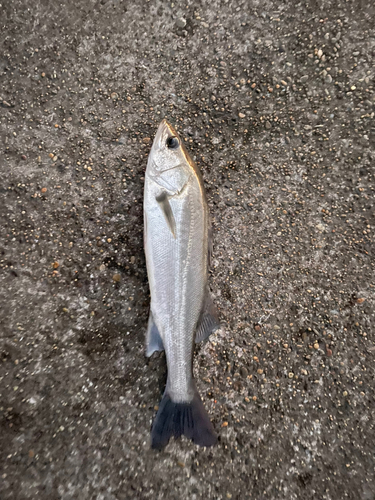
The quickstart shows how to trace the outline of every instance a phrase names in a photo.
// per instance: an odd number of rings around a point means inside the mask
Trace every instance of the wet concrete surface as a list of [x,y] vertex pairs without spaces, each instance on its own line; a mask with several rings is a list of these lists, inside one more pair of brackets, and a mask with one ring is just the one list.
[[[374,9],[371,2],[196,1],[173,3],[150,1],[71,1],[63,2],[2,0],[0,7],[0,224],[0,467],[1,499],[202,499],[374,499],[375,338],[374,325],[374,158]],[[214,228],[214,251],[210,285],[224,326],[195,351],[194,371],[202,398],[220,438],[217,448],[201,449],[185,439],[171,442],[163,452],[150,451],[149,431],[165,382],[165,355],[143,356],[149,297],[143,245],[142,196],[147,155],[160,120],[166,117],[175,125],[201,169],[205,182]]]

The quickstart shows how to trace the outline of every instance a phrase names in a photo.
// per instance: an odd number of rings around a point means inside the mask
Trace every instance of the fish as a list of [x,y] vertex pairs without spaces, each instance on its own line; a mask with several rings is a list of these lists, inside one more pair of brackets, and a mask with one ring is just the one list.
[[194,343],[203,341],[220,326],[217,311],[210,294],[208,283],[209,264],[212,252],[212,231],[203,179],[198,167],[191,157],[174,127],[165,118],[159,125],[148,159],[144,187],[144,245],[151,300],[146,337],[146,356],[150,357],[155,351],[165,350],[168,371],[166,386],[151,431],[151,448],[163,449],[172,437],[177,438],[184,435],[200,446],[213,446],[218,441],[214,429],[197,389],[193,376],[193,365]]

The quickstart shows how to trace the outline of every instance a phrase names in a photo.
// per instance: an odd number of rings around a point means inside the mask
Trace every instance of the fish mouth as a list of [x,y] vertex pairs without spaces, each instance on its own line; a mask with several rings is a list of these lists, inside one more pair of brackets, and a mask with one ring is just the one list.
[[[190,178],[191,174],[189,170],[189,163],[182,142],[173,126],[164,118],[160,124],[157,130],[151,152],[148,161],[148,176],[157,184],[167,190],[170,196],[172,196],[180,193]],[[181,149],[177,155],[170,154],[168,149],[167,142],[170,137],[177,137]]]
[[163,119],[159,126],[155,137],[154,144],[158,146],[158,148],[160,148],[164,147],[166,140],[170,137],[175,137],[179,138],[177,132],[171,124],[165,119]]

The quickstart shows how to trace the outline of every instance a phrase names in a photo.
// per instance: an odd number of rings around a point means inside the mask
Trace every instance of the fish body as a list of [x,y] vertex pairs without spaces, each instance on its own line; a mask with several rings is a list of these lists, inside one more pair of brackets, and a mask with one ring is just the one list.
[[208,289],[208,271],[210,248],[210,223],[207,203],[201,174],[188,153],[176,131],[167,121],[163,120],[158,129],[148,161],[145,178],[144,199],[144,231],[146,262],[151,296],[151,304],[147,335],[146,355],[150,356],[154,351],[165,349],[168,371],[166,388],[152,430],[152,446],[157,449],[165,446],[171,436],[177,437],[184,434],[198,444],[208,446],[215,444],[216,438],[213,428],[196,388],[192,368],[194,341],[201,341],[220,325]]

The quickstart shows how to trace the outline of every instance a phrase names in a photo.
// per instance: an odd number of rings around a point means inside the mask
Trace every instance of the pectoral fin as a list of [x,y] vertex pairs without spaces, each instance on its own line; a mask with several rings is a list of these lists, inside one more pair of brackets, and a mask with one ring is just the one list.
[[153,316],[151,310],[150,312],[146,337],[146,356],[149,357],[156,351],[160,351],[164,350],[163,340],[162,339],[159,331],[154,321]]
[[207,291],[199,322],[198,323],[195,340],[196,344],[208,338],[210,334],[220,327],[220,323],[218,317],[216,308],[213,302],[209,291]]
[[174,238],[176,238],[176,224],[172,209],[170,205],[167,193],[164,192],[162,193],[156,197],[156,201],[157,201],[163,213],[168,226]]

